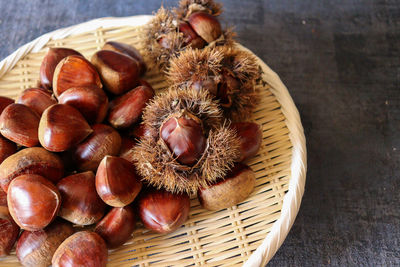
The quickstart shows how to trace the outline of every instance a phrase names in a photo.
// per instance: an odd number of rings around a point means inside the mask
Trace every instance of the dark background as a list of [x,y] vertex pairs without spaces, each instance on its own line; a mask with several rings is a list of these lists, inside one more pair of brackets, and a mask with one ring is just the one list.
[[[300,211],[293,227],[283,245],[271,262],[271,266],[355,266],[400,265],[400,137],[399,133],[400,127],[400,2],[396,0],[346,0],[338,1],[304,0],[290,0],[242,1],[223,1],[225,11],[222,16],[225,23],[236,26],[239,41],[255,53],[277,72],[288,88],[300,112],[306,134],[308,154],[308,169],[305,193]],[[161,1],[151,0],[107,1],[64,0],[52,1],[0,0],[0,59],[4,58],[22,45],[47,32],[95,18],[109,16],[128,16],[140,14],[150,14],[159,7]],[[164,1],[164,6],[171,6],[178,1]]]

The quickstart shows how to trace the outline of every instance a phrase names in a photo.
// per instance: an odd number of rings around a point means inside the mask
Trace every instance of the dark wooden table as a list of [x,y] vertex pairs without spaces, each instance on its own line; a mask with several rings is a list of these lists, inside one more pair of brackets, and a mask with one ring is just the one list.
[[[306,190],[298,217],[284,244],[271,262],[271,266],[363,266],[400,265],[400,33],[400,2],[395,0],[350,0],[332,1],[310,0],[270,0],[226,1],[223,19],[227,24],[236,26],[239,41],[254,52],[276,71],[287,86],[300,112],[307,137],[308,167]],[[118,0],[112,1],[52,0],[0,0],[0,59],[4,58],[20,46],[49,31],[100,17],[150,14],[159,7],[161,1],[151,0]],[[164,6],[172,6],[176,1],[164,1]]]

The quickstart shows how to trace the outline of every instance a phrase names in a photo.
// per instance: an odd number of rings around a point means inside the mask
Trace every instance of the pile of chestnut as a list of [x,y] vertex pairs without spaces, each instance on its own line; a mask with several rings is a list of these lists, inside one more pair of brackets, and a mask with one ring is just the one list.
[[[135,48],[118,42],[108,42],[88,60],[75,50],[64,48],[50,48],[43,60],[40,70],[40,82],[38,87],[24,90],[15,101],[5,97],[0,97],[0,242],[0,256],[7,255],[16,243],[16,253],[19,260],[24,266],[106,266],[108,248],[115,248],[125,243],[131,236],[136,224],[137,214],[142,214],[144,223],[153,212],[160,212],[152,204],[158,198],[164,199],[159,204],[181,201],[180,197],[162,191],[142,190],[140,201],[144,203],[141,210],[138,204],[132,204],[143,187],[130,158],[130,150],[136,144],[134,134],[144,134],[141,128],[136,127],[140,120],[143,108],[154,95],[154,91],[148,83],[140,78],[147,71],[142,56]],[[163,222],[161,217],[160,225],[153,225],[153,219],[147,224],[150,229],[164,231],[173,227],[169,221]],[[187,210],[178,209],[176,213],[183,214],[182,221],[187,217]],[[72,227],[94,225],[92,229]],[[187,207],[190,199],[183,198]]]
[[[40,70],[40,82],[38,87],[24,90],[15,101],[5,97],[0,97],[0,256],[8,255],[16,242],[16,255],[23,266],[106,266],[108,249],[120,246],[130,239],[136,225],[136,219],[140,218],[145,227],[158,233],[169,233],[180,227],[188,217],[190,206],[190,196],[185,193],[173,193],[146,186],[137,173],[133,164],[132,149],[140,138],[147,134],[145,125],[140,124],[142,112],[155,93],[151,86],[140,78],[146,73],[146,66],[141,55],[134,47],[116,42],[107,42],[102,49],[96,52],[89,61],[78,52],[67,48],[50,48],[43,60]],[[254,173],[245,165],[239,162],[223,180],[198,192],[200,202],[206,208],[213,210],[220,209],[242,200],[251,192],[229,191],[224,197],[229,199],[221,201],[220,194],[231,183],[240,183],[240,178]],[[256,154],[261,144],[261,127],[254,123],[232,123],[241,140],[241,156],[248,158]],[[78,228],[90,225],[94,228]]]

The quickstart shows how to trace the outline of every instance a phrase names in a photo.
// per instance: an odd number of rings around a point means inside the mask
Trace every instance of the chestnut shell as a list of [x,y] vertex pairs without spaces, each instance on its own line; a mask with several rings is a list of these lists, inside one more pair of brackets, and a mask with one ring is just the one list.
[[97,233],[88,231],[82,231],[74,234],[66,239],[58,248],[54,254],[52,260],[52,267],[71,266],[99,267],[106,267],[108,255],[107,247],[105,242]]
[[255,185],[255,174],[250,167],[242,163],[236,163],[230,172],[223,178],[205,188],[200,188],[197,193],[199,201],[204,208],[211,210],[218,210],[230,207],[237,204],[242,201],[246,199],[253,190]]
[[124,207],[114,207],[102,220],[98,222],[94,230],[97,233],[106,241],[108,248],[116,248],[124,244],[131,236],[135,228],[136,218],[133,208],[130,206],[126,206]]
[[8,190],[9,183],[15,178],[24,174],[38,174],[55,183],[62,178],[64,171],[64,166],[62,161],[57,155],[46,150],[40,147],[35,147],[31,148],[26,148],[21,150],[5,159],[0,165],[0,185],[4,191]]
[[24,231],[19,238],[16,247],[16,254],[18,259],[23,266],[44,267],[51,265],[51,261],[54,253],[61,243],[68,237],[74,233],[74,230],[71,224],[60,219],[58,219],[42,230],[34,231],[32,232],[28,231]]
[[79,170],[84,171],[96,171],[101,161],[104,157],[108,155],[113,156],[117,155],[120,150],[121,146],[121,137],[119,133],[114,129],[108,125],[100,124],[96,124],[92,126],[93,132],[82,142],[75,147],[72,151],[74,158]]
[[173,193],[163,190],[158,190],[150,188],[145,190],[139,197],[138,204],[139,215],[145,227],[156,232],[164,234],[173,232],[183,224],[187,220],[190,208],[190,197],[185,193]]
[[54,152],[61,152],[69,149],[81,142],[93,131],[81,113],[73,107],[65,104],[57,104],[47,108],[43,113],[39,125],[39,140],[42,146],[48,150]]
[[97,194],[95,186],[95,175],[90,171],[87,172],[74,174],[62,179],[56,184],[63,200],[60,207],[59,216],[75,224],[82,225],[88,225],[93,224],[100,220],[104,214],[106,206],[105,204]]
[[39,175],[31,174],[25,174],[16,178],[10,183],[7,194],[7,201],[10,213],[16,223],[24,230],[34,231],[42,229],[51,223],[57,215],[61,202],[61,197],[57,188],[48,180]]
[[12,141],[22,146],[31,147],[35,146],[39,144],[38,133],[39,122],[40,118],[38,114],[30,108],[22,104],[11,104],[4,109],[0,116],[0,131],[3,136]]
[[122,207],[131,203],[139,193],[142,187],[142,184],[133,164],[123,158],[111,156],[105,156],[99,166],[96,175],[96,188],[97,192],[103,201],[109,205],[115,207]]
[[16,103],[23,104],[29,107],[34,111],[40,116],[41,116],[44,110],[50,106],[57,103],[57,101],[53,98],[52,97],[51,92],[41,88],[31,88],[24,90],[19,96],[16,102]]

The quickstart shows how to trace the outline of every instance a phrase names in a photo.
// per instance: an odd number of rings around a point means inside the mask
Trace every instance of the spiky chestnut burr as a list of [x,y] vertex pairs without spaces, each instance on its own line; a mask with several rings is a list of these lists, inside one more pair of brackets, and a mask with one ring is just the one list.
[[[184,7],[177,9],[175,13],[162,7],[157,12],[152,20],[148,24],[145,31],[145,45],[147,56],[154,62],[156,62],[158,68],[164,71],[168,64],[169,60],[172,56],[177,55],[182,51],[189,47],[201,49],[206,46],[210,47],[224,45],[233,45],[233,36],[235,35],[231,29],[222,30],[221,26],[216,16],[220,13],[220,9],[212,8],[212,10],[207,11],[210,4],[206,4],[203,8],[200,1],[193,1],[190,5],[190,1],[186,4],[189,6],[196,6],[196,8],[191,7],[189,12]],[[203,1],[209,3],[214,1]],[[218,6],[216,3],[211,6]]]
[[256,88],[256,84],[260,82],[261,78],[261,72],[255,57],[251,53],[229,46],[222,46],[213,48],[207,48],[200,50],[188,48],[179,55],[172,58],[167,73],[167,78],[170,83],[181,88],[191,87],[197,90],[205,89],[210,92],[219,103],[223,110],[226,117],[234,121],[240,121],[248,118],[258,101],[258,97]]
[[[196,192],[199,187],[203,187],[210,183],[224,176],[238,159],[240,142],[234,130],[228,127],[223,121],[222,113],[208,92],[203,90],[199,91],[189,88],[182,90],[175,88],[170,88],[167,92],[154,98],[144,110],[143,121],[147,126],[149,135],[145,136],[137,146],[133,148],[133,157],[138,172],[145,182],[158,188],[163,188],[172,192],[185,192],[190,194]],[[184,154],[184,160],[178,155],[175,148],[180,145],[189,154]],[[167,131],[171,136],[163,137],[163,131]],[[171,123],[173,131],[168,131]],[[205,147],[200,143],[205,139]]]
[[222,4],[214,2],[213,0],[180,0],[178,8],[174,8],[174,12],[179,19],[187,19],[192,13],[199,12],[205,12],[210,14],[214,16],[219,16],[222,12]]

